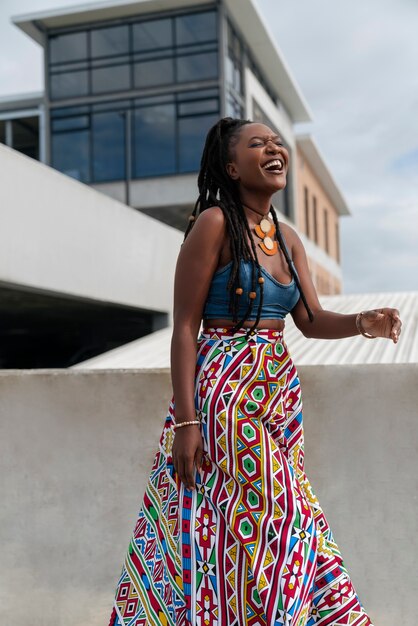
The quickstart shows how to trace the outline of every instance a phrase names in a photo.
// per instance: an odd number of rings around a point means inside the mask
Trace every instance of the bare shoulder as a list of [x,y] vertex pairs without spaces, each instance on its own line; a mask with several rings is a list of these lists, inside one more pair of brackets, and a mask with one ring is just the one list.
[[201,228],[202,227],[217,229],[222,229],[225,225],[225,218],[224,214],[222,210],[219,206],[213,206],[206,209],[201,213],[199,215],[196,220],[195,227],[199,224]]
[[280,229],[282,232],[286,242],[287,246],[291,252],[293,257],[293,252],[298,249],[298,248],[302,243],[298,234],[296,230],[292,226],[288,224],[283,222],[279,222]]

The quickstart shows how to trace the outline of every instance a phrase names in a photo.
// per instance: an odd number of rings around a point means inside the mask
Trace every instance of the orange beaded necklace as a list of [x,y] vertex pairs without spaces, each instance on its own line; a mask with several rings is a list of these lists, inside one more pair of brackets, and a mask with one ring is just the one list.
[[278,252],[278,246],[275,238],[276,228],[274,224],[267,217],[270,211],[266,215],[261,214],[250,206],[243,204],[247,208],[262,217],[259,223],[255,225],[254,230],[255,234],[263,241],[257,243],[265,254],[271,256]]

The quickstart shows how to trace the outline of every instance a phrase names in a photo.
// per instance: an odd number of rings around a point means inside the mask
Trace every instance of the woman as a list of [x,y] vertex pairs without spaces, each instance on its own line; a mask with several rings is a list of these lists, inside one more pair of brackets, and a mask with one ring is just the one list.
[[345,624],[367,626],[372,624],[354,589],[326,519],[304,471],[302,400],[298,375],[283,337],[284,319],[288,311],[304,336],[333,339],[360,334],[398,340],[402,325],[397,309],[385,308],[353,314],[340,314],[322,309],[310,277],[305,250],[294,228],[279,223],[270,202],[273,194],[285,187],[289,156],[279,137],[266,125],[224,117],[208,133],[198,178],[199,194],[176,266],[171,364],[173,397],[118,586],[110,625],[243,626],[300,626]]

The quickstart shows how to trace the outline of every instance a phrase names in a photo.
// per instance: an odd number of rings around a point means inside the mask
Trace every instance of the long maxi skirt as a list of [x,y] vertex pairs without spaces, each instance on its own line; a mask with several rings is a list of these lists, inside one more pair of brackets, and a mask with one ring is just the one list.
[[204,445],[202,476],[196,471],[196,490],[187,490],[174,470],[171,455],[176,402],[172,399],[137,520],[117,585],[110,626],[373,626],[354,588],[328,523],[304,471],[304,445],[301,389],[297,371],[283,337],[283,331],[259,330],[247,340],[243,329],[233,334],[225,328],[212,328],[199,334],[195,386],[195,404],[202,421],[201,429]]

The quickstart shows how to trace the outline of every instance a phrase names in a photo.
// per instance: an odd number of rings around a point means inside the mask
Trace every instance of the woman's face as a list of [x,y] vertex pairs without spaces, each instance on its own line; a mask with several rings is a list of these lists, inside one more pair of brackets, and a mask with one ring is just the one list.
[[289,155],[280,137],[267,126],[260,123],[249,123],[240,128],[238,137],[232,140],[230,150],[231,160],[227,165],[227,173],[244,188],[260,191],[272,194],[286,186],[286,178],[289,162]]

